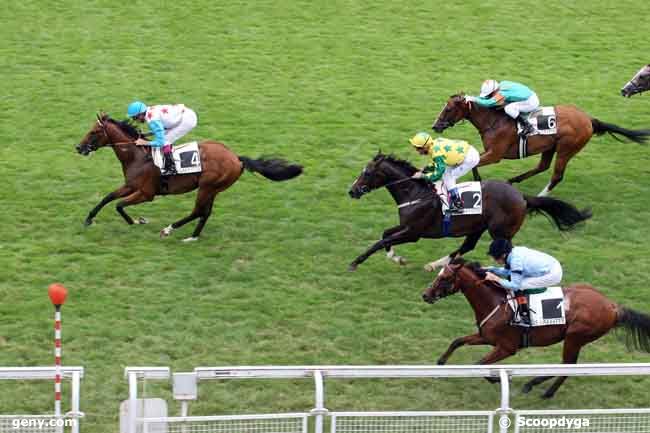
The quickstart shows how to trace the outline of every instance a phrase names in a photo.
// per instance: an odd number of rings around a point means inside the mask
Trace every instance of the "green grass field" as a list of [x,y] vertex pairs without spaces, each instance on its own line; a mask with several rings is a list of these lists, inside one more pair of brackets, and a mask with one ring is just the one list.
[[[4,187],[0,195],[0,366],[27,366],[52,364],[52,310],[45,289],[56,280],[70,288],[69,303],[63,308],[64,364],[87,367],[82,387],[83,432],[118,432],[118,403],[128,395],[122,369],[129,365],[160,365],[187,372],[196,366],[284,364],[432,364],[454,337],[474,332],[473,316],[461,295],[430,306],[420,301],[420,292],[431,279],[421,265],[454,249],[460,239],[425,241],[397,248],[410,264],[400,269],[379,253],[353,273],[346,272],[347,264],[398,220],[388,192],[379,190],[356,202],[347,197],[347,188],[378,149],[424,164],[406,142],[417,130],[427,131],[449,95],[460,90],[477,93],[483,78],[512,79],[530,84],[545,104],[575,103],[597,118],[629,128],[650,128],[650,105],[643,96],[627,100],[618,95],[620,87],[648,60],[641,35],[648,4],[640,0],[575,2],[549,1],[527,4],[518,1],[412,2],[300,1],[218,2],[24,1],[5,8],[0,18],[0,68],[3,78],[0,157]],[[218,138],[242,156],[277,155],[305,164],[305,175],[291,182],[275,183],[247,173],[215,202],[214,211],[199,243],[181,243],[193,231],[193,223],[161,241],[158,231],[191,211],[195,194],[161,198],[128,210],[132,216],[147,216],[150,225],[128,227],[110,204],[98,215],[97,224],[85,229],[81,224],[90,209],[123,179],[112,150],[104,149],[87,159],[73,151],[101,108],[122,119],[128,102],[137,98],[153,103],[182,102],[199,112],[199,125],[188,138]],[[647,231],[650,148],[598,136],[570,163],[564,181],[552,195],[580,206],[593,206],[594,218],[581,230],[563,236],[542,217],[528,219],[515,241],[553,254],[563,262],[566,282],[590,281],[618,303],[650,313],[646,282],[650,262]],[[480,380],[337,383],[328,389],[328,409],[494,409],[498,404],[498,390]],[[311,383],[263,383],[203,384],[192,414],[204,414],[311,409]],[[516,380],[513,408],[648,407],[648,378],[570,379],[551,402],[539,400],[542,388],[524,397]],[[0,384],[0,413],[51,411],[51,384]],[[650,362],[648,354],[629,353],[613,335],[584,349],[581,362]],[[505,179],[533,167],[538,157],[483,168],[484,178]],[[523,351],[508,363],[559,363],[561,346]],[[444,136],[468,140],[481,149],[479,136],[470,124],[449,129]],[[462,348],[450,361],[457,364],[476,362],[488,348]],[[525,193],[536,194],[548,182],[550,171],[519,185]],[[486,261],[486,236],[469,258]],[[167,396],[167,390],[150,385],[149,394]]]

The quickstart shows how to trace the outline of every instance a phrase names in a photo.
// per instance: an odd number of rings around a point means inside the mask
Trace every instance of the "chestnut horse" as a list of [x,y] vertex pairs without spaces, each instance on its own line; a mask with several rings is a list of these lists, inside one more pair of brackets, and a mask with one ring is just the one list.
[[371,255],[383,248],[387,253],[388,258],[402,265],[406,262],[402,257],[396,255],[393,246],[405,243],[416,242],[421,238],[442,238],[446,236],[458,237],[465,236],[463,244],[449,255],[426,265],[424,270],[431,271],[446,264],[452,259],[473,250],[485,230],[494,238],[512,239],[519,230],[527,215],[533,213],[543,213],[554,222],[559,230],[569,230],[592,216],[589,210],[579,210],[569,203],[549,197],[535,197],[525,196],[513,186],[501,181],[482,181],[482,215],[459,215],[452,218],[447,233],[443,227],[444,219],[438,194],[434,193],[430,184],[423,180],[415,180],[410,177],[418,170],[408,162],[380,152],[368,163],[349,190],[349,195],[355,199],[359,199],[368,192],[385,186],[395,201],[399,211],[399,225],[385,230],[382,238],[350,264],[349,270],[353,271]]
[[[445,364],[452,353],[458,348],[464,345],[491,345],[495,348],[480,360],[479,364],[492,364],[515,354],[521,347],[523,328],[510,326],[513,312],[506,302],[506,291],[495,282],[485,280],[486,273],[478,263],[468,263],[461,259],[456,259],[444,268],[433,283],[426,289],[422,296],[424,301],[432,304],[441,299],[459,291],[463,293],[474,311],[479,330],[474,334],[455,339],[438,361],[439,366]],[[591,285],[584,283],[564,287],[566,324],[529,328],[529,338],[530,346],[548,346],[564,340],[563,353],[563,364],[575,364],[583,346],[602,337],[612,329],[621,327],[625,330],[628,349],[639,349],[650,353],[650,316],[638,312],[618,305],[610,300]],[[543,399],[552,397],[565,380],[566,376],[558,377],[543,395]],[[535,386],[554,377],[550,376],[541,376],[533,379],[524,385],[523,392],[527,393]]]
[[107,195],[89,212],[84,225],[90,225],[97,214],[105,205],[114,200],[122,198],[117,204],[116,209],[128,224],[147,223],[143,217],[135,221],[124,211],[125,207],[153,200],[156,195],[181,194],[199,188],[194,209],[189,215],[164,228],[160,233],[160,237],[166,237],[174,230],[198,218],[199,221],[191,237],[183,241],[197,240],[212,211],[213,203],[217,194],[225,190],[238,180],[244,170],[260,173],[265,177],[274,181],[290,180],[302,173],[302,167],[279,159],[253,159],[236,155],[222,143],[214,141],[200,141],[199,145],[202,169],[200,173],[169,176],[161,176],[160,170],[153,162],[149,146],[136,146],[133,141],[140,136],[140,132],[128,123],[117,121],[102,113],[97,116],[97,121],[76,147],[79,154],[86,155],[104,146],[112,147],[122,166],[125,182],[122,186]]
[[[513,178],[509,179],[508,183],[518,183],[548,169],[555,153],[557,155],[551,180],[539,195],[544,197],[562,180],[568,161],[581,150],[594,134],[599,135],[606,133],[619,134],[637,143],[644,143],[650,136],[650,130],[630,130],[592,118],[573,105],[559,105],[555,107],[556,115],[557,135],[535,135],[528,137],[527,155],[542,154],[541,159],[537,167]],[[465,119],[469,120],[480,133],[485,151],[481,156],[478,167],[499,162],[502,159],[519,159],[517,126],[515,121],[501,110],[483,107],[465,100],[464,93],[451,96],[436,120],[432,128],[439,133]],[[479,180],[478,170],[473,170],[475,179]]]
[[626,97],[630,97],[635,94],[644,92],[650,89],[650,63],[640,69],[638,73],[621,89],[622,96]]

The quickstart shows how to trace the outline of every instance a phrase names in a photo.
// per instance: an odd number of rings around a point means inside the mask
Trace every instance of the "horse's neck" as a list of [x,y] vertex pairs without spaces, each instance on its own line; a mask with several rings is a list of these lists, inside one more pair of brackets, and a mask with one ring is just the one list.
[[125,143],[113,145],[113,149],[116,156],[125,167],[136,161],[141,157],[144,156],[144,148],[142,148],[130,143],[134,141],[134,139],[122,133],[117,134],[115,133],[111,135],[111,141],[114,143]]
[[497,126],[502,121],[506,120],[507,115],[500,110],[490,108],[482,107],[474,103],[471,107],[467,118],[475,127],[481,135]]
[[[427,194],[427,191],[420,181],[412,180],[414,181],[407,181],[392,185],[387,186],[387,188],[397,205],[399,205],[409,201],[412,201]],[[395,182],[407,178],[405,177],[400,179],[398,178],[388,182]]]
[[504,303],[506,298],[505,293],[490,285],[486,284],[481,284],[475,275],[470,275],[471,271],[465,269],[466,275],[460,275],[462,291],[475,313],[477,323],[479,323],[492,312],[495,308]]

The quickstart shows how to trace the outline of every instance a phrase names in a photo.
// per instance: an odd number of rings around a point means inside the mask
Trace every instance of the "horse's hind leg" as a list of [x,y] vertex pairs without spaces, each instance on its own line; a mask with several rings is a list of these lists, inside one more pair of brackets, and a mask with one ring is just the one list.
[[463,243],[460,248],[454,251],[448,255],[441,258],[433,262],[429,263],[424,266],[425,271],[429,272],[433,272],[438,268],[446,265],[451,262],[454,258],[460,257],[468,252],[473,250],[478,242],[480,238],[485,231],[485,229],[480,230],[480,231],[469,234],[465,239]]
[[[566,336],[563,348],[563,364],[576,364],[579,356],[579,353],[585,342],[581,341],[574,337]],[[547,399],[552,398],[561,385],[562,385],[567,378],[567,376],[559,376],[541,397]]]
[[536,167],[522,174],[512,178],[508,180],[508,183],[518,183],[523,181],[546,170],[550,167],[553,156],[555,152],[555,147],[542,153],[540,161]]
[[172,231],[198,218],[201,218],[191,237],[184,240],[187,241],[192,241],[197,240],[204,225],[211,213],[213,203],[218,191],[214,189],[200,188],[197,194],[197,198],[195,203],[195,207],[189,215],[175,222],[161,230],[160,237],[163,238],[169,236]]
[[554,378],[556,376],[538,376],[528,382],[523,386],[522,391],[525,394],[530,392],[534,386],[536,386],[546,381]]
[[549,194],[553,188],[562,181],[566,167],[570,159],[580,151],[585,146],[588,139],[580,145],[576,145],[574,141],[561,140],[557,145],[558,151],[550,183],[537,195],[540,196],[545,196]]

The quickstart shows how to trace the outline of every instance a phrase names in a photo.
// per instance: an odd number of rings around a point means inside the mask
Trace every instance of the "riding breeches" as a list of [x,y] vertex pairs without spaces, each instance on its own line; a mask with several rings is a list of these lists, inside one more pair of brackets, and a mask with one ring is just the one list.
[[165,132],[165,136],[166,144],[172,144],[183,136],[190,132],[197,124],[197,116],[195,112],[185,106],[182,116],[181,120],[179,124],[170,129]]
[[528,113],[533,111],[539,107],[539,100],[536,94],[534,92],[529,98],[523,101],[515,102],[507,104],[504,108],[504,111],[511,117],[515,119],[518,117],[520,113]]
[[547,287],[556,286],[560,285],[562,279],[563,271],[561,266],[559,262],[556,262],[551,268],[549,272],[543,275],[536,277],[525,278],[522,280],[520,289],[522,290],[526,289],[541,288]]
[[474,168],[480,162],[480,156],[478,151],[473,146],[469,146],[464,160],[458,166],[448,166],[445,171],[442,177],[442,180],[447,191],[456,187],[456,180]]

